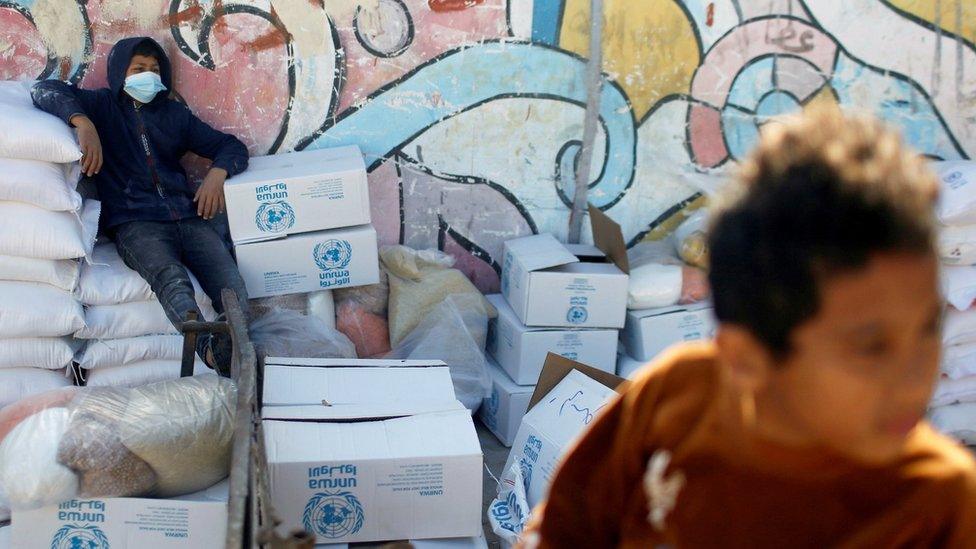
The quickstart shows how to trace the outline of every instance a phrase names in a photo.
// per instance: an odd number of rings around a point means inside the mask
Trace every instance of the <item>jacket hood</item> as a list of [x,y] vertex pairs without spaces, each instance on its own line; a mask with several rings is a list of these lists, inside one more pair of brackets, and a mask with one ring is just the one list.
[[[107,65],[107,78],[109,86],[115,96],[122,92],[127,70],[135,49],[144,42],[149,42],[156,46],[160,54],[159,62],[161,81],[168,91],[172,92],[172,78],[170,62],[163,49],[156,41],[148,37],[135,37],[121,40],[115,44],[108,57]],[[163,100],[170,94],[160,92],[152,102]]]

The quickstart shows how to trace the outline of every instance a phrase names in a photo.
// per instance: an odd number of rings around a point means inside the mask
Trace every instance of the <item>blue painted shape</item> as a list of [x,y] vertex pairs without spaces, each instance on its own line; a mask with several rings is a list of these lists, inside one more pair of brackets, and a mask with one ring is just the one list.
[[534,0],[533,5],[532,36],[532,42],[554,46],[558,45],[558,40],[564,7],[564,0]]
[[[303,149],[314,149],[356,144],[361,148],[372,170],[379,165],[379,161],[439,122],[493,100],[509,97],[532,97],[569,102],[583,106],[586,99],[585,62],[572,54],[531,44],[494,42],[460,49],[422,67],[374,97],[357,110],[349,112]],[[618,87],[606,81],[602,88],[600,113],[608,143],[602,177],[590,186],[600,191],[591,193],[594,206],[603,207],[616,203],[629,187],[634,174],[636,135],[633,113],[626,97]],[[594,164],[591,174],[599,173],[600,165]]]
[[946,159],[966,158],[964,154],[951,137],[951,132],[940,118],[936,109],[924,92],[909,81],[886,73],[856,60],[841,52],[838,56],[830,83],[836,92],[840,102],[843,106],[868,109],[901,130],[907,143],[922,153]]
[[723,135],[730,155],[733,159],[738,160],[745,158],[759,140],[759,133],[755,115],[732,108],[726,107],[721,114]]
[[774,60],[771,56],[747,66],[736,75],[727,98],[727,103],[753,111],[762,97],[773,89],[773,82]]
[[780,91],[770,92],[760,100],[756,108],[758,119],[760,124],[771,118],[782,115],[792,113],[800,109],[800,104],[791,94]]

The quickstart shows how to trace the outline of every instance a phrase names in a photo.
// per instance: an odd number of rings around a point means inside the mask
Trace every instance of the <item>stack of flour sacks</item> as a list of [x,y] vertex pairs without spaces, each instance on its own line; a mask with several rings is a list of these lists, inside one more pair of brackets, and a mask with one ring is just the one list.
[[[169,320],[147,282],[136,272],[127,267],[119,256],[113,243],[107,242],[96,245],[91,260],[82,266],[77,294],[85,309],[85,326],[76,333],[75,337],[86,342],[77,358],[86,386],[131,387],[178,377],[180,372],[183,338]],[[216,316],[211,303],[191,274],[200,308],[207,320],[213,320]],[[208,371],[198,357],[194,370],[195,374]]]
[[934,167],[941,183],[941,198],[936,212],[941,223],[939,239],[939,254],[943,264],[942,273],[943,292],[948,303],[943,330],[943,354],[940,379],[930,407],[930,419],[937,428],[969,445],[976,445],[976,302],[976,203],[976,162],[966,161],[935,162]]
[[72,384],[70,368],[76,347],[70,335],[85,326],[83,309],[73,294],[79,278],[79,261],[90,253],[97,229],[99,205],[95,200],[84,204],[76,188],[80,172],[77,163],[81,155],[72,131],[61,120],[33,108],[30,97],[31,82],[0,82],[0,241],[0,408],[29,395]]

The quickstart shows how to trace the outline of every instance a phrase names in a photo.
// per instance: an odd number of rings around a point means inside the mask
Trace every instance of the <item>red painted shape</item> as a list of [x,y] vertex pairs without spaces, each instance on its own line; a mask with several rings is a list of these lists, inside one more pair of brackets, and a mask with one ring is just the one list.
[[728,157],[728,152],[725,146],[723,138],[720,112],[712,107],[699,104],[695,104],[690,107],[691,111],[689,119],[690,142],[695,162],[704,167],[715,167]]
[[432,11],[437,12],[461,11],[471,7],[475,6],[484,2],[484,0],[428,0],[428,5]]
[[710,2],[707,8],[706,17],[706,25],[711,28],[714,24],[714,18],[715,6],[714,2]]

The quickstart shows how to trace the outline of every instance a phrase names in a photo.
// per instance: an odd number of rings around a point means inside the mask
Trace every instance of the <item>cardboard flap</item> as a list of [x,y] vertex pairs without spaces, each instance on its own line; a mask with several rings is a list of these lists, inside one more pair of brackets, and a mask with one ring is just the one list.
[[624,240],[620,226],[596,207],[589,205],[589,213],[595,245],[602,251],[625,273],[629,273],[629,263],[626,244]]
[[[317,417],[326,417],[332,414],[348,416],[352,407],[363,408],[365,414],[373,414],[370,410],[399,410],[398,415],[413,413],[409,410],[423,410],[446,405],[452,406],[456,399],[448,367],[410,368],[373,368],[363,367],[343,368],[339,367],[331,368],[296,366],[266,365],[264,373],[263,402],[265,409],[276,406],[309,406],[322,408]],[[391,412],[377,412],[381,415]]]
[[511,240],[505,243],[508,252],[514,255],[526,271],[534,271],[567,264],[579,262],[578,258],[573,254],[551,234],[544,233]]
[[357,145],[338,147],[253,157],[249,159],[248,169],[234,177],[228,178],[227,185],[233,185],[256,181],[274,176],[279,178],[286,177],[293,173],[312,173],[327,170],[361,170],[365,173],[365,165],[361,151]]
[[547,356],[536,388],[529,403],[529,411],[551,391],[571,372],[575,370],[618,392],[622,392],[626,386],[626,380],[617,376],[550,352]]

